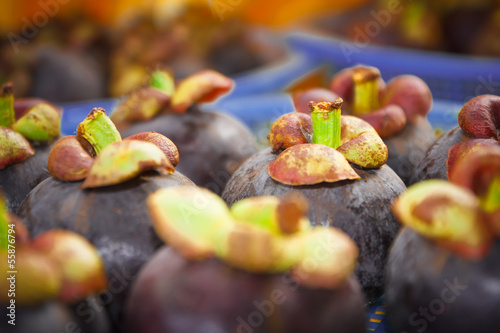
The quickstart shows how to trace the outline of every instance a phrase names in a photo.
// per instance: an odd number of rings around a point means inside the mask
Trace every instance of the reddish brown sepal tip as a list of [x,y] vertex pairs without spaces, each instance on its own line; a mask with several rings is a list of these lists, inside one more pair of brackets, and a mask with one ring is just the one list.
[[153,131],[149,132],[143,132],[132,135],[123,140],[137,140],[149,142],[154,144],[164,152],[168,159],[175,168],[179,162],[179,154],[178,150],[176,146],[170,139],[163,135]]
[[77,181],[85,179],[89,170],[93,163],[93,159],[82,146],[76,136],[66,136],[57,141],[50,151],[48,159],[48,172],[55,178],[64,181]]
[[310,185],[325,182],[335,182],[343,180],[349,180],[360,179],[360,176],[355,172],[341,153],[334,149],[323,145],[311,144],[300,144],[289,148],[279,155],[277,159],[269,164],[268,171],[271,178],[281,183],[289,185]]

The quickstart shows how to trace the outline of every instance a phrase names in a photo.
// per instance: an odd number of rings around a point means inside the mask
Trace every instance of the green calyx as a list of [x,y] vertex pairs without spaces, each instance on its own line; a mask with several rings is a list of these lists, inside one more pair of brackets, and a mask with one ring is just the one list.
[[474,194],[466,189],[452,183],[442,180],[433,179],[424,181],[413,185],[395,200],[392,208],[395,215],[401,223],[412,229],[419,234],[432,240],[437,244],[465,258],[476,259],[484,257],[488,252],[494,236],[487,225],[484,213],[481,211],[480,202]]
[[173,74],[168,70],[155,70],[150,76],[149,81],[149,85],[132,91],[129,95],[118,104],[110,117],[119,128],[137,121],[146,121],[151,119],[166,107],[170,103],[170,99],[173,95],[175,91],[175,82]]
[[174,95],[175,89],[175,82],[174,77],[170,71],[164,70],[155,70],[151,75],[150,82],[150,86],[160,90],[164,93],[170,96]]
[[51,104],[42,102],[34,105],[16,120],[16,113],[14,109],[14,103],[12,83],[8,83],[0,87],[0,170],[5,168],[12,164],[24,161],[27,158],[35,153],[28,140],[45,142],[54,140],[60,135],[60,110]]
[[15,121],[14,103],[12,83],[7,83],[0,87],[0,127],[10,127]]
[[312,118],[313,134],[312,143],[321,144],[335,149],[340,146],[341,130],[341,106],[343,102],[342,98],[338,98],[335,102],[324,102],[316,103],[312,102],[309,104]]
[[15,131],[21,134],[26,138],[33,141],[51,141],[58,137],[60,133],[60,122],[61,118],[58,110],[53,106],[47,103],[40,103],[31,108],[26,114],[15,122],[12,127]]
[[61,121],[60,111],[54,106],[48,103],[38,103],[31,107],[23,116],[16,120],[15,115],[12,83],[8,83],[0,87],[0,127],[11,128],[25,137],[26,139],[34,141],[50,141],[58,137],[60,133],[60,119]]
[[81,188],[93,188],[113,185],[122,183],[136,177],[146,171],[155,170],[163,174],[173,173],[175,169],[172,165],[163,151],[154,144],[148,142],[136,140],[126,140],[124,141],[114,142],[107,146],[101,153],[97,155]]
[[264,229],[276,235],[287,234],[310,229],[310,225],[309,221],[305,216],[305,211],[307,211],[307,205],[303,203],[305,199],[292,196],[288,196],[282,199],[272,196],[263,196],[261,197],[256,197],[251,200],[242,200],[233,204],[230,208],[231,215],[235,220],[250,224]]
[[215,250],[215,245],[219,237],[231,224],[231,216],[226,204],[222,199],[206,189],[201,188],[197,189],[185,186],[159,190],[147,198],[147,205],[157,234],[172,247],[189,259],[201,259],[214,256]]
[[354,83],[353,100],[353,111],[355,115],[367,114],[374,110],[378,109],[380,107],[378,91],[378,81],[380,77],[380,72],[375,67],[356,67],[354,70],[353,79]]
[[84,121],[80,123],[77,129],[77,136],[86,140],[93,148],[96,154],[112,143],[122,141],[121,136],[114,124],[102,108],[94,108],[89,114]]
[[[182,186],[159,190],[148,197],[147,204],[157,234],[172,247],[188,259],[199,259],[217,257],[233,267],[251,272],[266,273],[282,272],[289,270],[306,285],[333,288],[345,281],[352,273],[355,267],[358,253],[355,244],[348,236],[333,228],[311,227],[305,212],[304,198],[293,195],[280,199],[271,196],[245,199],[228,208],[222,199],[208,190]],[[322,254],[321,261],[313,266],[306,264],[320,250]]]

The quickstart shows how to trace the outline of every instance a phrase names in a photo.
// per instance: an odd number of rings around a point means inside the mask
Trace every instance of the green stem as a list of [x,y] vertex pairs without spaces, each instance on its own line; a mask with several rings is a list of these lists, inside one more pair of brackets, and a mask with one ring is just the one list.
[[485,196],[481,199],[481,203],[485,212],[492,213],[500,209],[500,176],[496,176],[491,182]]
[[150,83],[151,87],[155,88],[160,90],[166,94],[172,96],[175,90],[175,83],[173,75],[169,71],[163,70],[155,70],[151,75]]
[[353,114],[367,114],[374,110],[378,109],[380,105],[379,103],[378,88],[378,81],[380,77],[380,73],[377,68],[369,67],[358,67],[354,69],[353,79],[354,83],[353,102]]
[[0,126],[9,128],[15,121],[14,103],[12,83],[7,83],[0,87]]
[[343,100],[339,98],[333,102],[310,103],[313,129],[313,137],[312,142],[318,144],[322,144],[335,149],[340,146],[341,128],[341,107]]
[[81,122],[78,127],[77,132],[78,137],[85,139],[93,148],[97,155],[100,151],[113,142],[121,141],[121,136],[114,124],[102,108],[94,108],[89,114],[84,121]]

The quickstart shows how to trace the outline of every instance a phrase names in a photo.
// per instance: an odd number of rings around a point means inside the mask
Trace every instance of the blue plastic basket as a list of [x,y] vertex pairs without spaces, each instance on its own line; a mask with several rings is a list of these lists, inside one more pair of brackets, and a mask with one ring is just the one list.
[[295,33],[286,37],[288,44],[294,53],[306,55],[312,62],[321,63],[325,62],[334,66],[338,70],[360,64],[370,65],[379,68],[383,77],[386,81],[396,76],[404,74],[411,74],[421,77],[429,86],[435,99],[458,102],[463,104],[473,97],[484,94],[493,94],[500,95],[500,58],[485,58],[465,56],[434,52],[413,50],[391,47],[384,47],[369,45],[365,47],[361,47],[355,44],[338,39],[318,36],[304,33]]

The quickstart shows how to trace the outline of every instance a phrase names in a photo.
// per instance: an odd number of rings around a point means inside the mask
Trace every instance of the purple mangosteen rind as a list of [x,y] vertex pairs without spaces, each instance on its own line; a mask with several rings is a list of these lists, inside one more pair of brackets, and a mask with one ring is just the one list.
[[[393,216],[389,208],[393,199],[406,190],[405,186],[398,176],[386,165],[378,169],[366,169],[351,165],[361,178],[360,180],[346,180],[334,183],[322,183],[314,185],[291,186],[278,183],[270,177],[268,171],[268,165],[278,157],[268,148],[254,155],[241,166],[230,179],[222,195],[227,204],[231,205],[242,199],[257,196],[273,195],[281,197],[294,190],[300,191],[307,198],[310,208],[307,216],[313,224],[336,227],[348,234],[358,246],[360,252],[356,275],[362,286],[368,301],[373,301],[383,293],[384,268],[389,248],[399,229],[399,225]],[[336,204],[342,201],[342,205]],[[379,251],[373,249],[384,249]]]
[[459,127],[457,126],[437,139],[427,150],[423,159],[417,164],[412,173],[410,179],[410,184],[414,184],[421,181],[429,179],[440,179],[447,180],[447,170],[446,165],[448,157],[448,152],[451,147],[460,142],[465,138],[471,137]]
[[[498,289],[492,290],[485,281],[497,281],[500,274],[500,269],[496,263],[500,249],[500,241],[495,241],[488,256],[479,261],[466,260],[445,249],[439,248],[431,241],[408,228],[403,228],[396,240],[388,260],[386,286],[386,299],[390,321],[393,328],[397,331],[417,332],[425,326],[427,332],[438,332],[451,331],[459,333],[475,331],[495,333],[500,321],[494,310],[500,307],[500,295]],[[465,322],[462,318],[469,318]]]
[[427,119],[423,117],[419,117],[414,123],[407,124],[401,132],[391,137],[383,139],[388,149],[389,154],[386,164],[394,170],[407,186],[413,184],[412,177],[417,167],[425,157],[428,150],[436,140],[435,133]]
[[139,122],[122,131],[123,137],[146,131],[155,131],[171,139],[176,145],[179,151],[180,160],[176,169],[190,178],[195,184],[209,189],[218,194],[222,193],[226,183],[242,162],[257,152],[257,145],[252,133],[248,128],[236,119],[228,115],[214,112],[202,112],[196,106],[182,114],[166,113],[158,116],[147,122]]
[[147,196],[160,188],[180,185],[195,186],[190,180],[177,171],[166,177],[150,170],[124,183],[111,186],[81,190],[82,181],[64,182],[50,177],[34,188],[26,198],[19,210],[19,216],[24,220],[31,233],[35,236],[51,229],[65,229],[73,231],[85,237],[96,247],[103,259],[109,282],[108,288],[112,294],[112,299],[105,304],[115,327],[121,326],[122,307],[125,301],[131,283],[142,266],[162,243],[155,232],[145,204]]
[[[51,149],[51,145],[34,145],[35,154],[21,163],[16,163],[0,171],[0,189],[6,194],[7,198],[8,207],[11,212],[16,212],[24,199],[33,188],[42,181],[51,176],[47,170],[47,160]],[[21,180],[18,175],[23,175]]]
[[[7,319],[0,323],[0,330],[5,333],[30,332],[63,332],[70,327],[80,330],[81,333],[110,333],[111,327],[107,313],[99,306],[103,302],[94,296],[73,304],[64,304],[54,301],[49,301],[35,307],[25,307],[16,305],[16,316],[15,325],[9,324]],[[3,306],[0,315],[7,318],[10,311],[7,306]],[[85,311],[85,315],[82,315],[82,311]]]
[[[200,186],[206,187],[215,192],[220,194],[230,176],[242,162],[257,151],[257,144],[253,135],[248,128],[234,118],[224,114],[209,112],[200,112],[197,104],[214,100],[219,96],[228,92],[233,86],[232,80],[214,71],[206,70],[194,74],[183,80],[175,87],[169,84],[169,88],[167,92],[163,89],[163,93],[171,97],[154,116],[149,117],[147,121],[137,121],[127,118],[127,114],[136,113],[143,113],[143,108],[132,111],[125,108],[120,108],[114,111],[111,118],[117,121],[117,126],[124,137],[147,131],[155,131],[171,139],[177,146],[181,159],[178,169]],[[158,90],[159,86],[151,82],[151,87]],[[162,70],[154,73],[162,74]],[[127,104],[127,99],[122,105]]]
[[[288,274],[251,274],[231,267],[216,259],[211,259],[200,261],[189,261],[170,248],[161,248],[143,269],[133,286],[127,306],[126,332],[135,332],[138,328],[143,332],[152,332],[156,329],[172,332],[205,332],[208,327],[216,331],[243,331],[249,328],[254,332],[264,333],[277,332],[332,332],[364,332],[364,300],[358,284],[354,278],[350,278],[342,288],[333,290],[304,288]],[[255,325],[254,316],[258,317],[259,325]]]

